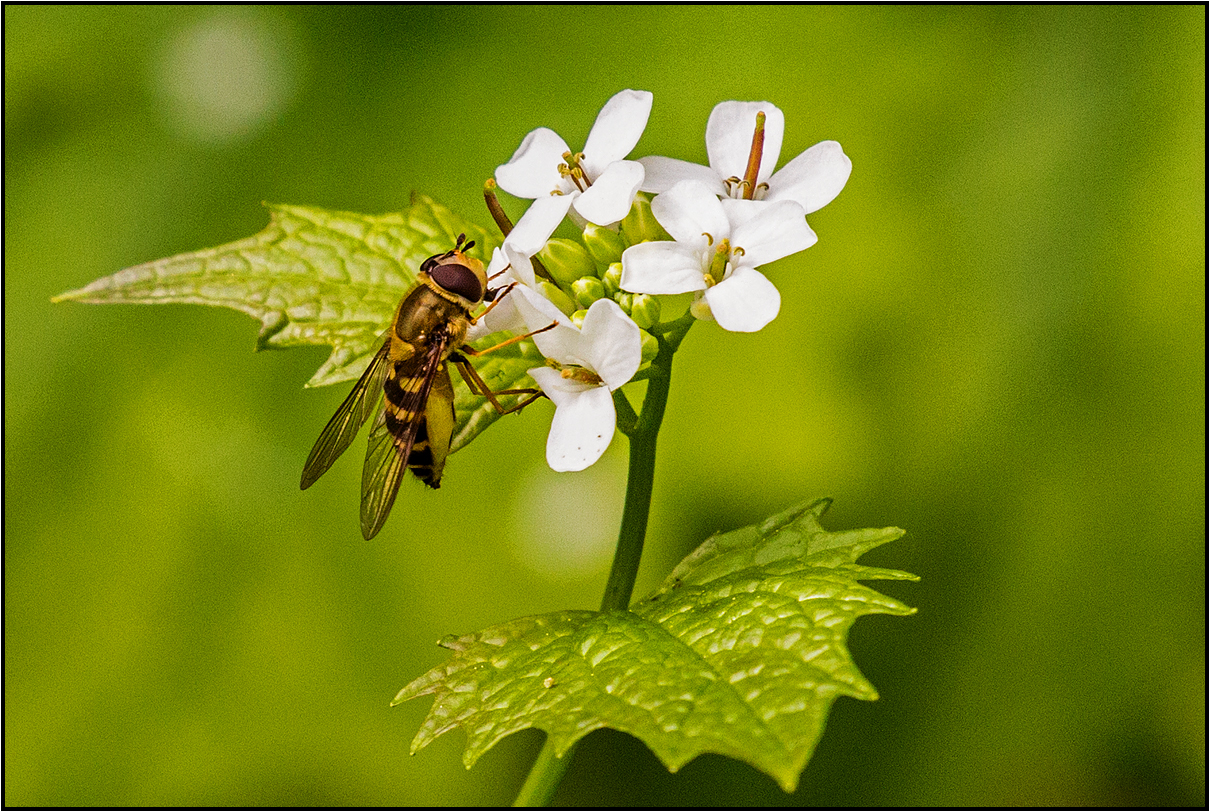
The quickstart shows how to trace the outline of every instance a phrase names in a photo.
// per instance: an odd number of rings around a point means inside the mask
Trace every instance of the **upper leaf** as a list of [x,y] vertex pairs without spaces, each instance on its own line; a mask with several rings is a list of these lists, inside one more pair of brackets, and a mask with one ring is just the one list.
[[[93,303],[187,303],[234,308],[261,321],[257,349],[330,344],[333,352],[306,385],[320,386],[357,378],[366,367],[403,296],[416,284],[416,270],[426,257],[452,249],[460,232],[477,242],[475,252],[487,259],[498,242],[492,235],[425,196],[416,195],[406,211],[378,216],[328,211],[311,207],[269,204],[271,223],[255,236],[214,248],[183,254],[132,267],[55,298]],[[530,385],[525,370],[535,365],[525,347],[510,347],[476,362],[476,368],[495,390]],[[456,401],[458,420],[453,448],[458,449],[496,417],[496,411],[483,399],[462,388]]]
[[817,521],[831,502],[822,500],[784,512],[761,524],[710,538],[678,566],[659,589],[624,612],[566,611],[515,620],[471,635],[445,637],[439,644],[456,652],[451,659],[404,687],[392,704],[432,692],[436,700],[412,745],[413,753],[453,726],[463,726],[469,737],[463,760],[469,766],[505,735],[531,726],[546,730],[559,755],[590,731],[606,726],[638,736],[673,772],[701,753],[716,752],[743,760],[772,776],[786,792],[792,792],[822,732],[830,705],[840,695],[873,700],[878,695],[853,664],[844,642],[853,620],[872,613],[907,615],[916,611],[857,582],[874,579],[917,579],[908,573],[855,565],[860,554],[903,535],[898,528],[829,533]]

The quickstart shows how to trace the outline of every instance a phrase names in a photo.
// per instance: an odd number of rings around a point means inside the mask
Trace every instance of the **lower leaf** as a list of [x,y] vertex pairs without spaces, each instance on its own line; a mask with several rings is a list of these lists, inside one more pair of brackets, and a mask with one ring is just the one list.
[[624,612],[566,611],[519,619],[472,634],[444,638],[439,644],[455,652],[453,658],[404,687],[392,704],[433,693],[434,705],[412,744],[413,753],[457,725],[469,736],[463,760],[468,767],[503,737],[530,726],[545,730],[560,755],[592,730],[607,726],[639,737],[672,772],[703,752],[719,753],[747,762],[773,777],[786,792],[792,792],[820,737],[832,702],[841,695],[873,700],[878,695],[852,662],[844,641],[855,619],[874,613],[908,615],[916,611],[857,582],[878,579],[917,579],[908,573],[855,565],[862,553],[904,535],[896,528],[835,533],[824,531],[817,521],[831,502],[822,500],[777,515],[763,524],[712,537],[681,563],[659,589]]

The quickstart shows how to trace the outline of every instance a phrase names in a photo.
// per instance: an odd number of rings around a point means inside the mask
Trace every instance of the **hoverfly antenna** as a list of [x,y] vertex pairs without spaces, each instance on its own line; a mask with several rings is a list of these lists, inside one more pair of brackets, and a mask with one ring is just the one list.
[[473,239],[465,244],[462,248],[463,251],[468,251],[476,245],[476,243]]
[[470,245],[473,245],[473,242],[464,246],[464,243],[466,239],[465,233],[460,233],[457,238],[455,248],[452,250],[457,251],[464,250],[470,247]]

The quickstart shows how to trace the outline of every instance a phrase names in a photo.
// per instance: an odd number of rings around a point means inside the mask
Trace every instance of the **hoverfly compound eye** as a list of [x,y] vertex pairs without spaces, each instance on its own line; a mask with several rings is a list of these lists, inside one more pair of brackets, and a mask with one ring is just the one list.
[[481,281],[473,271],[464,265],[456,263],[440,264],[428,271],[433,281],[443,289],[472,302],[479,302],[483,299],[484,291]]

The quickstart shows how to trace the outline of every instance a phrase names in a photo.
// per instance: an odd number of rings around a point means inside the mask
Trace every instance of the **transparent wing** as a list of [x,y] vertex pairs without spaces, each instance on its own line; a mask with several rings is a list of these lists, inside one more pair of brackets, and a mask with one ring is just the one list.
[[389,371],[384,380],[387,401],[383,411],[375,422],[370,434],[362,481],[361,522],[363,537],[369,540],[379,532],[391,510],[420,426],[424,420],[425,408],[434,379],[441,369],[443,355],[449,339],[433,341],[426,353],[414,363],[403,362]]
[[363,537],[367,540],[372,539],[380,530],[388,516],[406,469],[406,453],[402,453],[395,439],[384,425],[377,425],[370,435],[363,475],[363,483],[361,509],[361,526]]
[[305,490],[321,476],[349,446],[363,424],[376,407],[383,392],[383,384],[390,367],[387,357],[389,342],[385,338],[383,344],[347,397],[322,432],[305,463],[300,486]]

